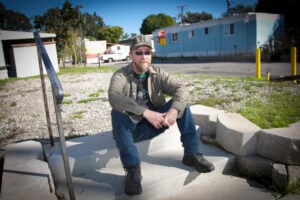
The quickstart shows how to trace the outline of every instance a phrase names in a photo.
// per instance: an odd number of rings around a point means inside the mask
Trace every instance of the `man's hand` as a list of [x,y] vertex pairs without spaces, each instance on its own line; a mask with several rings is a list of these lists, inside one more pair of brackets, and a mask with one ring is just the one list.
[[178,116],[178,111],[176,109],[172,108],[170,108],[166,114],[165,114],[163,122],[163,125],[166,126],[170,127],[171,126],[175,123]]
[[144,111],[143,116],[144,118],[156,128],[158,129],[163,127],[164,126],[169,127],[173,125],[175,123],[178,116],[178,112],[176,109],[172,108],[170,109],[169,109],[167,113],[161,113],[153,111],[148,109]]
[[167,114],[166,113],[162,113],[156,112],[148,109],[144,111],[143,116],[144,118],[156,128],[158,129],[163,127],[165,118],[163,117]]

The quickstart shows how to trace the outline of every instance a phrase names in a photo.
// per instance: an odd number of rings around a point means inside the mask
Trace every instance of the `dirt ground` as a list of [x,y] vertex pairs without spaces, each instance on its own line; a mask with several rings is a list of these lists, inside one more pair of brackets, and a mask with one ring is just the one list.
[[[62,84],[65,96],[61,108],[61,114],[63,121],[64,132],[66,136],[93,134],[111,129],[110,114],[110,106],[107,100],[107,91],[111,73],[86,73],[88,74],[63,75],[59,77]],[[45,139],[49,138],[49,133],[46,118],[41,81],[39,78],[31,78],[0,84],[0,106],[1,110],[0,117],[0,148],[4,148],[7,144],[30,139]],[[58,137],[55,112],[51,88],[49,81],[45,78],[46,84],[46,91],[49,110],[51,123],[51,127],[54,137]]]

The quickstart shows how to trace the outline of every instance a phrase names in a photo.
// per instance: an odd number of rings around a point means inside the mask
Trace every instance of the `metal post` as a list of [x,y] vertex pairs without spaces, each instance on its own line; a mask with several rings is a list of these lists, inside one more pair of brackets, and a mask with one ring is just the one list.
[[267,75],[267,81],[270,81],[270,72],[268,70]]
[[40,72],[40,76],[42,88],[44,103],[46,118],[49,135],[49,138],[51,147],[55,146],[54,145],[54,141],[52,132],[51,123],[51,119],[50,117],[48,103],[46,90],[45,85],[44,73],[43,70],[42,61],[37,48],[38,58],[39,68]]
[[97,56],[98,56],[98,65],[100,69],[101,66],[101,58],[99,52]]
[[[66,150],[66,145],[64,133],[63,128],[63,124],[61,116],[61,104],[59,104],[57,103],[55,98],[52,99],[54,99],[55,110],[57,122],[59,135],[60,137],[61,150],[62,152],[64,164],[66,176],[67,182],[68,191],[69,191],[70,200],[76,200],[75,195],[72,184],[72,180],[71,175],[68,158]],[[54,97],[54,95],[52,96]]]
[[[292,76],[296,76],[297,74],[297,51],[296,47],[292,47],[291,52],[291,74]],[[293,80],[292,82],[296,84],[297,82],[297,80]]]
[[75,195],[74,190],[72,184],[72,180],[70,170],[66,148],[66,145],[65,138],[62,125],[61,114],[61,109],[60,109],[63,99],[63,92],[61,84],[58,78],[50,59],[45,48],[41,39],[38,32],[34,32],[34,37],[37,47],[38,51],[38,55],[42,58],[51,84],[52,92],[54,103],[55,110],[60,141],[61,148],[64,165],[65,172],[70,199],[71,200],[75,200]]
[[257,48],[256,51],[256,76],[259,80],[261,77],[261,59],[260,48]]

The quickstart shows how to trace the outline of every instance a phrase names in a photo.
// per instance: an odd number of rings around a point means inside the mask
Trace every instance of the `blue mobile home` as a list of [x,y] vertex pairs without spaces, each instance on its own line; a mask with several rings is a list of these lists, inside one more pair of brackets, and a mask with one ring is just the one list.
[[[278,14],[256,13],[246,13],[222,18],[199,22],[186,25],[179,25],[167,27],[162,29],[158,29],[153,32],[154,45],[157,57],[187,57],[224,56],[235,56],[244,55],[255,56],[256,48],[268,46],[269,47],[274,47],[274,42],[284,33],[284,16]],[[161,45],[158,35],[161,30],[165,30],[166,40],[165,45]]]

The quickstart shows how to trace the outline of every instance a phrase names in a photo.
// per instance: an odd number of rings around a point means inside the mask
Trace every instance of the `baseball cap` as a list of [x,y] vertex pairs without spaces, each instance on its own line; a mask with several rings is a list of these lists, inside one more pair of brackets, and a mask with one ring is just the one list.
[[147,46],[152,49],[151,41],[151,37],[148,37],[144,35],[138,35],[140,36],[136,36],[134,39],[133,37],[130,48],[131,51],[141,46]]

